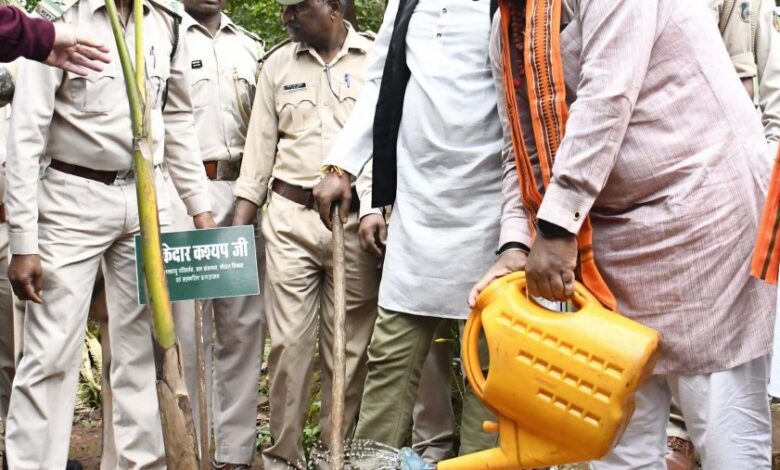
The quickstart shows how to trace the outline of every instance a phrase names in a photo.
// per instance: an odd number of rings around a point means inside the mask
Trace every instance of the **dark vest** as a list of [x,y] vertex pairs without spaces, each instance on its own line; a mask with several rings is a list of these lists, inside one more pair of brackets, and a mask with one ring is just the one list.
[[[373,182],[372,207],[381,207],[394,204],[397,186],[397,145],[406,88],[411,75],[406,59],[406,38],[410,21],[419,0],[400,0],[384,68],[375,114],[373,130]],[[490,0],[490,18],[491,20],[498,6],[498,0]],[[459,0],[463,1],[485,1],[483,0]]]

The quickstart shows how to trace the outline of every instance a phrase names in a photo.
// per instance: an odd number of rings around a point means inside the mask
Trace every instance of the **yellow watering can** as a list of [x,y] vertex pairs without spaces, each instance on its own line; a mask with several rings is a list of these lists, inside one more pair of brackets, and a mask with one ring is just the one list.
[[[600,459],[609,451],[621,436],[634,410],[634,394],[651,375],[656,360],[660,338],[657,332],[604,308],[584,286],[576,284],[574,300],[579,309],[576,313],[551,312],[527,297],[525,273],[518,272],[495,281],[482,292],[465,328],[462,341],[464,368],[470,384],[477,395],[498,417],[498,423],[484,422],[485,431],[499,433],[500,447],[440,462],[436,468],[440,470],[525,469]],[[478,352],[479,337],[483,329],[489,346],[490,364],[488,378],[483,375]]]

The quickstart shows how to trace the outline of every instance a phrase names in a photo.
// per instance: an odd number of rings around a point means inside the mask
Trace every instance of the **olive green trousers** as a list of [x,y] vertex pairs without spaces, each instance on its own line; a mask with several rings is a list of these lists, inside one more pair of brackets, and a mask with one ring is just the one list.
[[[388,311],[380,307],[368,351],[368,369],[355,436],[359,440],[367,439],[398,448],[409,444],[411,434],[413,409],[418,393],[423,366],[437,328],[445,319]],[[485,421],[495,421],[495,417],[466,386],[461,423],[461,434],[460,455],[466,454],[496,446],[498,435],[483,432],[481,424]],[[487,348],[484,344],[481,353],[483,360],[482,364],[486,364]]]

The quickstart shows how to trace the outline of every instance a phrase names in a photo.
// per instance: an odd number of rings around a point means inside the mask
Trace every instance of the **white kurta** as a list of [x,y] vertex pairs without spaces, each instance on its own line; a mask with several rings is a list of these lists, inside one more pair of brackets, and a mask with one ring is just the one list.
[[[501,163],[502,131],[497,112],[495,87],[492,80],[488,51],[490,31],[489,0],[420,0],[412,17],[406,40],[407,60],[411,75],[406,92],[398,142],[398,189],[389,230],[384,272],[380,287],[379,304],[384,309],[412,314],[449,318],[467,318],[467,293],[494,260],[499,241],[501,202]],[[357,176],[372,155],[374,114],[384,65],[398,7],[398,0],[391,0],[374,46],[374,56],[366,84],[353,112],[326,161]]]

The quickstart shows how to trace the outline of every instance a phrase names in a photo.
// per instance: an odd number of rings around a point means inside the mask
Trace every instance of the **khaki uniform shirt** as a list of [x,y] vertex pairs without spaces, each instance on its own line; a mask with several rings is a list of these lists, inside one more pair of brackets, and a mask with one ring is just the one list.
[[[257,94],[253,108],[241,171],[235,190],[236,196],[246,199],[259,206],[265,201],[270,178],[277,178],[287,183],[312,189],[320,179],[322,164],[352,110],[364,84],[372,41],[356,32],[348,24],[348,33],[341,50],[330,64],[326,64],[313,48],[304,43],[289,43],[279,48],[266,58],[259,77]],[[370,210],[370,199],[364,199],[366,213],[379,211]]]
[[[103,0],[82,0],[67,11],[59,20],[90,34],[110,47],[113,61],[100,72],[91,72],[86,78],[28,60],[21,65],[16,90],[8,149],[6,206],[9,219],[11,251],[15,254],[37,254],[37,181],[41,164],[53,159],[97,170],[112,171],[128,171],[133,166],[132,133],[128,100],[118,55]],[[144,4],[144,52],[147,80],[147,97],[151,104],[151,131],[154,165],[163,163],[163,156],[177,190],[191,215],[209,211],[208,187],[197,144],[190,87],[187,39],[183,33],[171,61],[174,32],[172,15],[157,4],[147,0]],[[135,47],[134,20],[131,14],[123,34],[133,59]],[[166,82],[169,78],[166,109],[162,110]]]
[[780,30],[780,22],[775,23],[775,0],[706,0],[719,27],[727,50],[738,74],[742,78],[753,78],[757,81],[756,102],[761,113],[766,139],[773,144],[770,153],[773,160],[777,152],[777,143],[780,139]]
[[242,157],[251,107],[254,98],[259,61],[263,54],[262,42],[239,29],[224,13],[219,30],[213,37],[208,30],[186,14],[182,27],[186,30],[190,51],[190,63],[192,86],[192,93],[198,137],[203,161],[220,161],[237,160]]

